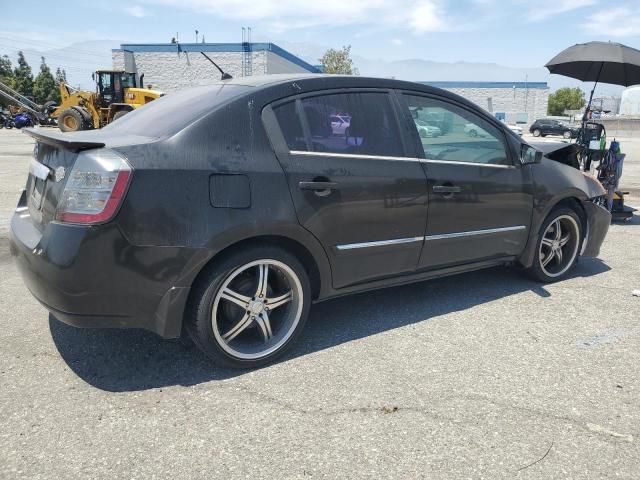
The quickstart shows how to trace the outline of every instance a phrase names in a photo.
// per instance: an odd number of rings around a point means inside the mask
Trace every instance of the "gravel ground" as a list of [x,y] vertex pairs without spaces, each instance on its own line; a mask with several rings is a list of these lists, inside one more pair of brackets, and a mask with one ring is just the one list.
[[[55,321],[27,292],[7,252],[8,218],[24,183],[32,144],[26,136],[0,129],[0,299],[3,313],[0,325],[0,478],[48,479],[113,478],[141,479],[288,478],[423,478],[427,479],[500,478],[615,478],[638,479],[640,470],[640,298],[630,294],[640,287],[640,220],[612,226],[599,259],[582,259],[571,279],[551,285],[534,284],[512,268],[495,269],[329,301],[315,306],[299,347],[281,363],[250,372],[223,370],[210,366],[196,350],[140,331],[78,330]],[[640,160],[629,155],[623,184],[638,182]],[[640,141],[622,143],[640,156]]]

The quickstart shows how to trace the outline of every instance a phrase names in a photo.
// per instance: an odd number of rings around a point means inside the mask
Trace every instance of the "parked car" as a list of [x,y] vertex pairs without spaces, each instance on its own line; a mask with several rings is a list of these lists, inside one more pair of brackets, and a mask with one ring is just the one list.
[[554,119],[537,119],[530,127],[529,131],[536,137],[551,135],[558,135],[568,139],[577,137],[579,128],[568,124],[562,121]]
[[[219,364],[245,368],[263,365],[284,353],[300,335],[312,304],[329,298],[505,264],[520,264],[540,282],[556,281],[566,276],[580,255],[597,256],[610,222],[610,213],[599,205],[605,193],[599,182],[575,169],[547,158],[482,109],[455,94],[417,83],[352,76],[273,75],[220,82],[167,95],[99,130],[63,133],[42,129],[26,130],[37,140],[26,183],[10,225],[10,250],[30,291],[57,319],[79,327],[144,328],[166,338],[179,337],[184,329],[205,354]],[[487,134],[481,141],[451,134],[431,144],[423,143],[410,111],[445,111],[454,132],[472,123]],[[352,144],[315,132],[324,131],[331,111],[350,111]]]
[[330,121],[333,135],[345,136],[345,132],[348,128],[350,124],[350,117],[346,116],[337,115],[333,115],[330,117]]
[[440,128],[430,125],[424,121],[419,119],[414,119],[414,122],[418,131],[419,136],[422,138],[433,137],[439,137],[442,133]]
[[523,130],[522,127],[518,125],[506,124],[507,128],[508,128],[513,132],[520,136],[524,135],[523,134]]
[[476,124],[474,123],[466,123],[463,128],[463,132],[472,137],[479,137],[477,136],[483,137],[487,135],[487,132],[486,132]]

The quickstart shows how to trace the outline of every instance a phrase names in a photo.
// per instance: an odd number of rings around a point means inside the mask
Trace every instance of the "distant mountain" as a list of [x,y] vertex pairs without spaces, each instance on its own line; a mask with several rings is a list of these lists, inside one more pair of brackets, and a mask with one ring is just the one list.
[[[380,77],[394,77],[398,79],[413,81],[468,81],[523,82],[527,80],[531,82],[547,82],[552,90],[567,86],[573,87],[578,86],[587,91],[593,86],[572,79],[555,75],[550,75],[546,68],[542,67],[521,68],[504,66],[494,63],[482,63],[461,61],[457,62],[438,62],[422,59],[387,60],[366,58],[354,55],[353,60],[361,75]],[[275,41],[278,45],[301,57],[306,61],[314,65],[319,64],[319,59],[329,47],[310,43],[301,43],[281,42]],[[596,93],[600,95],[618,95],[622,88],[609,85],[600,85]]]

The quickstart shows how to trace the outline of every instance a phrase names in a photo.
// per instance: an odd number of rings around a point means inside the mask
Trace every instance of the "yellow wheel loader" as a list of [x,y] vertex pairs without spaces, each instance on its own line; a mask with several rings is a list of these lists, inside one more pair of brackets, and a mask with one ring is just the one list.
[[94,129],[100,128],[124,115],[132,110],[140,107],[162,96],[162,92],[143,88],[143,75],[140,76],[140,89],[136,84],[136,73],[114,70],[100,70],[95,72],[96,92],[76,90],[64,82],[60,82],[61,103],[57,106],[45,105],[44,109],[49,110],[51,118],[56,118],[59,128],[64,132]]

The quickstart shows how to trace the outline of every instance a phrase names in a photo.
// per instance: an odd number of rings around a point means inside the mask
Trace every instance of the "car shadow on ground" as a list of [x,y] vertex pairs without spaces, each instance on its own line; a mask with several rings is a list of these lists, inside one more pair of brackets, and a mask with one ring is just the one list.
[[[496,268],[446,278],[368,292],[323,302],[314,306],[304,332],[294,349],[281,362],[361,338],[462,310],[525,291],[532,291],[543,297],[551,296],[544,285],[529,280],[514,268]],[[192,345],[178,341],[166,341],[149,332],[137,330],[80,329],[63,324],[50,315],[49,320],[52,338],[63,359],[74,373],[94,387],[111,392],[135,391],[174,385],[186,386],[244,375],[246,371],[220,368],[213,365]],[[573,277],[588,277],[608,271],[609,267],[599,259],[582,259],[573,272]]]

